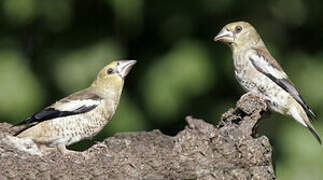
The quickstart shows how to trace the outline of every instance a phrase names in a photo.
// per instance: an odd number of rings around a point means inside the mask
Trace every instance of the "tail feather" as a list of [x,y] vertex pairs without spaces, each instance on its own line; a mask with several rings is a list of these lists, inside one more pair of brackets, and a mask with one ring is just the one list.
[[314,128],[310,125],[307,126],[310,131],[320,144],[321,146],[322,144],[322,143],[321,139],[319,135]]
[[322,145],[322,142],[320,136],[312,125],[307,115],[307,114],[302,107],[298,104],[295,105],[290,108],[290,113],[294,119],[304,126],[307,127],[320,144]]
[[317,120],[318,119],[316,113],[308,106],[307,105],[306,113],[310,119],[315,120]]
[[[27,126],[20,130],[16,132],[13,136],[18,136],[19,135],[26,130],[34,126],[35,125],[29,125],[31,126]],[[13,125],[12,127],[14,127]]]
[[12,128],[23,125],[24,124],[26,123],[21,122],[16,124],[15,124],[10,127],[11,128]]

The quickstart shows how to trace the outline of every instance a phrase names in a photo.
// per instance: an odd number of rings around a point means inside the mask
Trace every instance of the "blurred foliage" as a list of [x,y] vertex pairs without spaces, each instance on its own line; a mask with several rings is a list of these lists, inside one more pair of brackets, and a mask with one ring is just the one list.
[[[88,86],[102,67],[110,61],[118,59],[137,59],[138,63],[127,78],[123,95],[118,109],[111,123],[93,140],[101,140],[117,132],[159,129],[169,135],[174,135],[185,126],[184,115],[191,115],[203,118],[212,123],[216,123],[222,113],[233,106],[243,92],[234,78],[231,54],[229,48],[222,44],[212,42],[212,38],[227,23],[238,20],[250,21],[257,29],[272,53],[282,65],[303,95],[308,104],[316,110],[319,117],[323,117],[323,29],[321,8],[323,4],[320,0],[299,0],[249,1],[217,0],[176,0],[153,1],[143,0],[86,0],[82,1],[72,0],[59,1],[47,0],[2,0],[0,4],[0,80],[1,84],[0,93],[0,122],[18,122],[44,107],[69,94]],[[260,124],[259,133],[269,136],[274,148],[274,154],[278,179],[321,179],[323,172],[322,149],[308,131],[290,118],[273,113]],[[94,141],[85,141],[72,146],[73,149],[83,149],[91,145]],[[323,121],[315,121],[314,125],[321,133],[323,129]]]
[[63,91],[64,89],[66,93],[71,92],[76,89],[81,89],[89,85],[89,83],[95,79],[96,75],[106,64],[115,59],[119,59],[123,53],[121,48],[119,44],[112,40],[103,40],[102,42],[98,42],[94,45],[90,45],[86,47],[73,50],[65,54],[59,56],[55,61],[57,61],[53,65],[54,70],[53,75],[55,78],[56,82]]
[[189,99],[199,96],[208,89],[213,86],[215,74],[213,69],[209,64],[210,58],[206,57],[207,53],[204,47],[197,42],[185,41],[181,41],[181,43],[175,45],[174,49],[167,54],[162,56],[154,61],[154,63],[150,65],[145,76],[141,81],[142,87],[142,95],[144,96],[147,110],[157,119],[171,121],[173,118],[178,116],[178,113],[184,110],[186,106],[190,104]]
[[39,106],[44,99],[44,95],[38,82],[34,74],[31,73],[30,68],[26,64],[26,60],[21,56],[20,52],[14,50],[6,49],[0,49],[0,57],[1,61],[0,70],[1,73],[0,80],[2,83],[0,90],[0,100],[1,98],[0,111],[1,115],[7,120],[17,122],[18,119],[24,118],[25,114],[36,110],[35,107]]

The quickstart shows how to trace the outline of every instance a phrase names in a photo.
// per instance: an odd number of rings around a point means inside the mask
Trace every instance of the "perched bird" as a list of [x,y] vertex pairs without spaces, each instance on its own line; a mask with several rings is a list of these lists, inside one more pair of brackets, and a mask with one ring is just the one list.
[[124,84],[124,79],[136,62],[135,60],[126,60],[124,61],[116,61],[112,62],[103,68],[99,73],[95,81],[87,88],[62,99],[40,111],[17,125],[27,125],[24,129],[15,134],[18,138],[30,138],[39,145],[45,145],[49,147],[57,147],[58,150],[63,153],[67,152],[66,147],[81,140],[91,138],[97,134],[110,120],[114,114],[117,108]]
[[309,129],[314,136],[319,142],[321,145],[321,138],[312,125],[309,119],[316,118],[316,115],[304,101],[300,94],[276,60],[270,54],[260,36],[252,25],[246,22],[235,22],[225,25],[222,30],[215,36],[214,40],[222,42],[229,45],[233,53],[233,61],[235,69],[235,75],[237,80],[246,91],[260,95],[268,104],[271,109],[282,114],[291,116],[298,122]]

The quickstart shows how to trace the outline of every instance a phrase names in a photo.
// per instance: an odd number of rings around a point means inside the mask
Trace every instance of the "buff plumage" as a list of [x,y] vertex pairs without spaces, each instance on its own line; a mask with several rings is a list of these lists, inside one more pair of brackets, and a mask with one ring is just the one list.
[[97,134],[110,120],[114,114],[117,108],[122,91],[125,77],[136,62],[135,60],[127,60],[125,61],[115,61],[109,64],[99,72],[95,81],[87,88],[62,99],[40,111],[17,125],[25,125],[24,129],[16,133],[16,136],[20,138],[29,138],[38,144],[42,145],[46,145],[50,147],[56,147],[63,153],[67,152],[66,147],[81,140],[91,138]]
[[246,91],[260,95],[268,104],[271,109],[282,114],[291,116],[298,122],[309,129],[310,131],[321,145],[321,138],[312,125],[309,118],[316,118],[315,114],[305,102],[292,82],[275,59],[270,54],[260,36],[252,25],[246,22],[235,22],[225,25],[214,39],[215,41],[219,41],[229,45],[233,53],[233,59],[235,70],[235,75],[237,80]]

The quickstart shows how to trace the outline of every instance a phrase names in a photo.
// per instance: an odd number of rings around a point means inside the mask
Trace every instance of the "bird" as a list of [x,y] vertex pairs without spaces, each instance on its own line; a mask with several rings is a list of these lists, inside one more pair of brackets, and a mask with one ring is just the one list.
[[268,104],[270,109],[284,115],[292,116],[297,122],[306,127],[307,127],[320,144],[322,144],[320,136],[311,123],[309,119],[317,119],[316,115],[311,108],[307,105],[292,81],[289,78],[280,65],[270,53],[266,47],[261,37],[256,30],[250,23],[242,21],[230,23],[224,26],[218,34],[214,37],[214,41],[219,41],[229,46],[232,52],[233,62],[235,70],[234,72],[237,80],[243,88],[245,90],[250,93],[258,95]]
[[55,147],[63,154],[71,151],[67,150],[65,147],[85,139],[90,139],[96,135],[99,131],[103,129],[113,116],[118,106],[118,105],[124,84],[125,78],[136,62],[136,60],[122,60],[118,61],[114,61],[105,66],[98,74],[96,78],[89,87],[74,93],[62,99],[34,114],[20,123],[13,126],[18,126],[25,125],[25,127],[14,135],[19,138],[29,138],[37,144],[40,148],[45,146],[51,148]]

